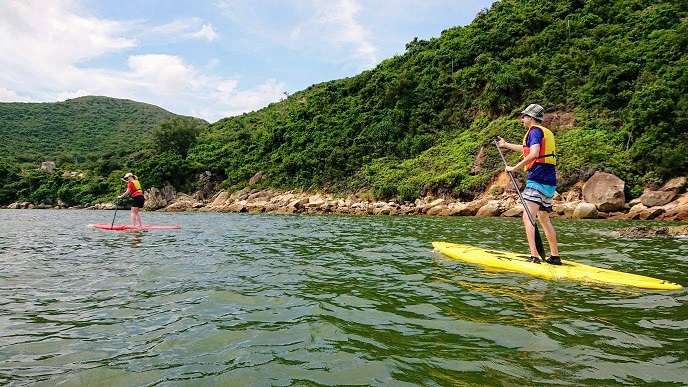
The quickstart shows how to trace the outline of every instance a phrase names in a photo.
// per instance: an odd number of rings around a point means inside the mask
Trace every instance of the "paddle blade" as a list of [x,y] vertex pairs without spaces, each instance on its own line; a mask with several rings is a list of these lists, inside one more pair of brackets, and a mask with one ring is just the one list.
[[535,242],[538,253],[542,259],[545,259],[546,257],[542,239],[538,229],[537,224],[534,224]]

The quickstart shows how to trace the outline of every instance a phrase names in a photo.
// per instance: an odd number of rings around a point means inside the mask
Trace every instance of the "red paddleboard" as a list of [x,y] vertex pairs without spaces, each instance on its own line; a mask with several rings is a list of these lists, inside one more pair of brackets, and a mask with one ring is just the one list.
[[90,227],[102,229],[107,230],[119,231],[126,230],[138,230],[161,229],[181,229],[181,226],[173,225],[147,225],[137,226],[118,224],[89,224]]

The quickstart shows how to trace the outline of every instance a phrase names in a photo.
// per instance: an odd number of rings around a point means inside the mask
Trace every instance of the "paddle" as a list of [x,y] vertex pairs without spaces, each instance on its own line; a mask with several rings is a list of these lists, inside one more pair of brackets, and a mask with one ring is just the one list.
[[[538,229],[537,224],[526,203],[511,172],[507,172],[516,191],[528,216],[530,221],[534,228],[535,236],[535,241],[537,250],[540,258],[545,259],[545,252],[542,240]],[[503,154],[498,144],[496,139],[493,139],[494,143],[497,148],[501,158],[505,166],[508,166]]]
[[[118,195],[116,200],[116,204],[115,211],[113,216],[113,220],[112,221],[110,230],[113,230],[114,226],[115,219],[118,207],[119,197],[119,195]],[[121,188],[121,183],[120,186]]]

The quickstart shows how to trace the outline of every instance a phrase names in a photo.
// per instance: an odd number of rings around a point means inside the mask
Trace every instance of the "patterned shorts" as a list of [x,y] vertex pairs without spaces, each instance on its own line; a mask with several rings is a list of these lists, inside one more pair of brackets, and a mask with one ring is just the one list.
[[539,204],[539,209],[548,212],[552,212],[553,196],[548,197],[543,193],[535,189],[530,187],[526,187],[522,194],[524,199],[529,201],[534,202]]

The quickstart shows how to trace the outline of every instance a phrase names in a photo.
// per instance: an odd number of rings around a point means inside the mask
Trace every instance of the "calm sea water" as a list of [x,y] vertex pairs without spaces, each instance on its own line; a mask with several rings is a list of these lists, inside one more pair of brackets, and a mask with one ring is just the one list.
[[[445,217],[296,216],[288,215],[194,213],[142,213],[146,224],[181,224],[182,230],[108,231],[89,228],[88,223],[111,223],[113,211],[0,210],[0,384],[43,386],[169,386],[186,385],[289,386],[344,385],[418,386],[627,385],[688,385],[688,291],[652,291],[543,280],[520,274],[490,271],[471,264],[454,261],[432,251],[431,241],[442,240],[516,251],[527,251],[520,219]],[[626,240],[612,233],[629,223],[555,220],[564,258],[598,266],[662,278],[688,285],[688,240],[655,238]],[[118,211],[118,223],[128,223],[128,212]]]

